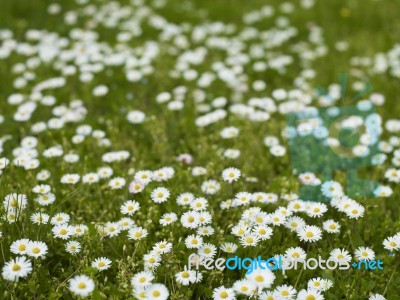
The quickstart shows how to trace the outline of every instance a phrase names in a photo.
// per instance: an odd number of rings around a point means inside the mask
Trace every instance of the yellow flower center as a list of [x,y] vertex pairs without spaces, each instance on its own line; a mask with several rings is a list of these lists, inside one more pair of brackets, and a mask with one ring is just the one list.
[[306,233],[306,235],[309,239],[310,238],[314,236],[313,232],[309,231]]
[[161,294],[158,290],[154,290],[156,291],[153,291],[152,295],[155,297],[159,297]]
[[78,285],[79,290],[80,289],[82,289],[86,288],[86,284],[84,282],[80,282]]

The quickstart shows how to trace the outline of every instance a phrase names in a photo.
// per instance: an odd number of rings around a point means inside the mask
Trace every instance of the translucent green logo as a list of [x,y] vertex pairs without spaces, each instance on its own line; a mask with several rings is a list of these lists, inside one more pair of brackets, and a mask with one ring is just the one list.
[[[287,115],[287,130],[289,142],[291,162],[295,173],[299,174],[309,172],[319,175],[324,182],[333,180],[335,173],[345,170],[347,190],[345,195],[370,197],[374,196],[374,191],[378,186],[377,182],[364,178],[360,174],[368,174],[368,168],[381,163],[381,154],[379,148],[379,143],[381,132],[381,119],[372,103],[368,101],[361,101],[354,105],[348,105],[342,100],[338,105],[320,109],[309,109]],[[315,201],[329,201],[332,197],[327,197],[326,193],[322,193],[320,186],[306,185],[301,188],[299,197],[304,200]]]

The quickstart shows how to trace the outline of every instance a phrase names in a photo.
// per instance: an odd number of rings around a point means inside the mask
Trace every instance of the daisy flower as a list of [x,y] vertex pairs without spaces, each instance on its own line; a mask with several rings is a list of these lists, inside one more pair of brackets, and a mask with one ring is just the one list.
[[329,233],[339,233],[341,227],[339,223],[334,221],[330,219],[323,222],[323,229]]
[[99,175],[96,173],[87,173],[89,174],[85,174],[82,178],[82,182],[85,183],[90,184],[97,183],[99,180]]
[[324,182],[321,187],[321,190],[324,196],[331,198],[335,196],[339,196],[343,195],[343,192],[342,187],[339,182],[333,181],[326,181],[328,182]]
[[127,217],[125,218],[123,218],[118,221],[118,225],[120,226],[121,230],[128,230],[132,228],[135,224],[135,222],[131,219]]
[[297,292],[295,288],[293,286],[284,284],[286,285],[277,286],[274,291],[274,295],[278,298],[283,300],[286,299],[294,299],[295,296]]
[[252,200],[252,194],[251,194],[247,192],[240,192],[236,194],[234,200],[234,205],[237,206],[249,204]]
[[134,177],[135,181],[136,181],[144,185],[145,186],[152,181],[153,174],[151,171],[147,170],[141,170],[137,172],[136,173]]
[[256,225],[252,230],[253,233],[257,235],[257,237],[261,240],[266,240],[271,238],[273,232],[272,228],[269,227],[265,225]]
[[229,288],[226,288],[223,286],[216,288],[213,291],[213,296],[212,294],[213,300],[236,300],[236,297],[233,289]]
[[161,260],[161,256],[154,252],[150,252],[150,253],[144,255],[143,259],[144,261],[145,269],[148,270],[154,271],[159,265],[160,267]]
[[20,255],[24,255],[28,252],[27,251],[30,241],[29,239],[21,239],[13,242],[10,247],[10,252]]
[[269,217],[269,223],[275,226],[279,226],[285,223],[286,219],[286,217],[279,212],[275,212],[270,214],[269,213],[268,219]]
[[92,279],[85,275],[78,275],[69,280],[69,289],[73,294],[78,296],[85,297],[89,296],[93,291],[95,287],[95,283]]
[[243,236],[251,232],[251,230],[248,225],[243,222],[240,223],[234,226],[231,230],[232,234],[239,237]]
[[275,296],[273,291],[263,291],[265,292],[261,292],[258,296],[258,300],[277,300],[280,298]]
[[167,288],[164,284],[157,283],[155,284],[151,284],[146,290],[146,295],[147,299],[156,300],[167,300],[169,296],[169,292]]
[[303,173],[299,175],[299,178],[302,184],[307,185],[315,185],[316,181],[317,183],[317,179],[315,175],[315,174],[307,172],[308,173]]
[[34,187],[32,191],[35,193],[40,194],[46,194],[50,192],[51,191],[51,187],[49,185],[41,184],[43,185],[38,185]]
[[252,296],[257,294],[257,286],[251,281],[246,279],[242,279],[237,281],[233,284],[233,290],[238,294],[240,294],[248,296]]
[[103,167],[99,169],[98,169],[97,173],[99,177],[103,179],[111,177],[113,174],[113,170],[109,167]]
[[203,243],[203,240],[201,236],[195,235],[189,235],[185,240],[185,244],[188,249],[192,249],[196,248],[197,249],[201,247]]
[[288,204],[288,209],[292,210],[294,212],[300,212],[305,211],[306,207],[305,202],[301,200],[296,199],[292,201]]
[[30,219],[33,224],[47,224],[50,217],[48,216],[50,215],[40,212],[39,212],[31,215]]
[[193,161],[193,157],[190,154],[184,153],[182,154],[181,154],[177,157],[177,161],[190,165]]
[[70,219],[70,216],[68,214],[64,213],[59,213],[55,215],[54,215],[51,220],[51,224],[54,225],[60,225],[68,223]]
[[400,170],[398,170],[391,168],[392,169],[388,169],[385,173],[385,178],[387,178],[389,182],[400,183]]
[[194,167],[192,170],[192,175],[198,177],[196,176],[201,176],[207,174],[207,169],[203,167]]
[[134,213],[140,209],[140,206],[138,202],[132,200],[128,200],[128,201],[124,203],[121,207],[121,212],[122,214],[126,214],[130,216],[132,216]]
[[176,281],[181,284],[185,286],[190,285],[188,284],[192,283],[196,282],[196,271],[191,270],[187,270],[186,266],[185,265],[185,269],[182,271],[175,274]]
[[129,228],[128,234],[128,238],[131,239],[135,240],[139,240],[146,237],[148,235],[148,231],[141,227],[137,226],[130,229]]
[[205,225],[211,223],[212,219],[212,214],[211,216],[210,212],[206,211],[201,211],[199,214],[199,224],[201,225]]
[[18,257],[8,262],[6,262],[2,270],[2,276],[5,280],[12,281],[17,281],[21,278],[23,278],[30,274],[32,271],[32,265],[31,261],[24,257]]
[[353,259],[352,258],[350,254],[347,250],[343,249],[335,248],[337,249],[333,249],[330,253],[330,259],[338,263],[342,263],[349,262]]
[[48,194],[43,194],[39,195],[36,201],[37,201],[39,205],[45,206],[49,205],[55,202],[56,198],[55,194],[51,193],[46,193]]
[[139,124],[143,123],[146,117],[144,113],[138,110],[133,110],[128,113],[127,118],[128,122],[132,124]]
[[58,225],[54,226],[52,230],[54,237],[62,239],[68,239],[72,234],[73,236],[73,228],[67,224],[61,224],[63,225]]
[[92,267],[98,269],[96,270],[102,271],[110,268],[111,266],[112,261],[109,259],[105,257],[102,257],[95,259],[91,264]]
[[129,185],[129,192],[133,194],[139,193],[143,191],[145,187],[145,186],[142,182],[136,181],[132,181]]
[[164,168],[152,172],[152,179],[155,181],[160,182],[168,180],[169,178],[168,170]]
[[108,185],[112,190],[121,189],[125,186],[126,182],[127,181],[123,178],[121,177],[117,177],[110,180]]
[[257,245],[260,240],[259,236],[256,234],[255,234],[250,233],[246,234],[241,237],[240,238],[240,242],[244,247],[253,246],[257,246]]
[[198,250],[198,255],[202,256],[200,257],[212,258],[214,257],[217,251],[217,247],[209,243],[204,243]]
[[118,222],[107,222],[104,227],[104,231],[107,236],[110,237],[114,237],[119,235],[121,231],[121,228]]
[[293,261],[303,261],[305,260],[307,256],[305,251],[300,247],[291,247],[286,250],[285,255],[286,258]]
[[354,254],[356,259],[360,261],[361,260],[368,260],[366,261],[374,260],[375,258],[375,253],[371,248],[365,247],[360,247],[356,249]]
[[353,219],[357,219],[360,217],[362,217],[365,211],[365,208],[361,205],[357,203],[353,203],[355,204],[349,206],[345,211],[346,215],[350,218]]
[[315,242],[321,239],[322,237],[322,232],[320,228],[316,226],[312,225],[305,225],[297,231],[297,234],[301,241],[310,242]]
[[47,170],[42,170],[36,175],[36,179],[39,181],[44,181],[48,179],[49,177],[50,179],[51,173]]
[[198,211],[205,210],[208,206],[208,202],[205,198],[201,197],[193,200],[190,204],[191,209],[196,210],[194,211]]
[[237,251],[238,247],[236,244],[232,243],[223,243],[222,245],[221,243],[220,249],[225,252],[228,253],[235,253]]
[[272,271],[267,268],[265,269],[257,268],[250,273],[245,275],[247,279],[248,279],[252,282],[260,289],[266,289],[270,288],[273,283],[275,279],[275,276]]
[[313,289],[306,289],[308,290],[302,289],[298,294],[296,299],[299,300],[307,300],[311,299],[316,300],[323,300],[325,299],[323,295],[317,290]]
[[194,211],[189,211],[187,212],[186,212],[181,216],[180,221],[183,227],[190,228],[197,228],[200,222],[200,215],[198,212]]
[[286,153],[286,148],[280,145],[275,145],[270,148],[270,152],[273,156],[278,157],[284,156]]
[[390,251],[396,251],[400,249],[400,238],[396,238],[394,235],[393,237],[389,237],[384,240],[383,242],[384,248]]
[[213,227],[209,226],[201,226],[203,227],[199,227],[196,232],[198,235],[205,236],[209,236],[213,235],[215,231]]
[[231,183],[238,180],[240,177],[241,173],[239,169],[230,167],[232,168],[230,168],[225,169],[222,173],[222,176],[223,180],[229,183]]
[[315,289],[319,291],[327,291],[333,284],[331,280],[327,279],[323,279],[319,277],[311,279],[308,282],[308,288],[311,289]]
[[77,236],[81,236],[85,234],[85,232],[89,231],[88,230],[88,227],[86,225],[82,224],[78,225],[73,226],[73,234]]
[[37,258],[45,256],[47,253],[48,249],[47,245],[43,242],[39,241],[29,241],[26,253],[29,256]]
[[67,252],[74,255],[75,254],[79,253],[81,250],[81,244],[79,242],[75,241],[70,241],[66,244],[65,248],[66,252]]
[[328,210],[327,206],[323,203],[315,202],[317,203],[314,203],[310,204],[306,211],[307,215],[314,218],[323,216],[324,213]]
[[166,213],[161,217],[160,221],[159,221],[162,226],[166,226],[175,222],[176,220],[177,222],[177,215],[174,213]]
[[141,287],[146,287],[150,285],[154,279],[154,276],[152,272],[148,271],[141,271],[133,276],[131,280],[131,283],[134,288]]
[[164,240],[165,241],[158,242],[154,245],[152,250],[159,254],[164,254],[170,252],[172,249],[172,243],[168,243],[168,242]]
[[62,177],[60,182],[64,184],[70,184],[72,185],[78,183],[80,179],[80,176],[77,174],[67,174],[63,176]]
[[27,205],[27,199],[26,195],[13,193],[6,196],[5,196],[3,204],[3,205],[6,211],[11,209],[16,210],[16,209],[21,210],[25,209]]
[[155,189],[154,189],[151,194],[151,199],[156,203],[161,203],[167,201],[170,195],[170,194],[169,190],[163,187],[159,187]]
[[188,205],[195,199],[195,198],[193,194],[191,193],[183,193],[178,196],[176,201],[178,205],[183,205],[181,206]]
[[306,225],[305,220],[300,217],[296,216],[292,216],[285,220],[284,226],[290,229],[290,231],[295,232],[300,228],[301,228]]
[[202,189],[203,193],[212,195],[217,193],[220,189],[221,187],[219,183],[217,181],[213,180],[207,180],[209,181],[204,181],[201,186],[201,191]]
[[223,154],[224,157],[231,159],[235,159],[239,157],[240,155],[240,150],[234,149],[226,149]]
[[239,130],[238,128],[234,127],[226,127],[220,132],[220,136],[224,139],[230,139],[238,136],[240,131]]

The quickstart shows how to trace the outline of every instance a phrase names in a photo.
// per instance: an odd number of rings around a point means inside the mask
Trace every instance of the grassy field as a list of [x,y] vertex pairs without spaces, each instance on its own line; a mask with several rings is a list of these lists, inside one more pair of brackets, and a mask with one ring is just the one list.
[[[72,299],[86,296],[92,299],[365,299],[400,299],[399,254],[400,110],[398,88],[400,76],[400,51],[395,48],[400,36],[399,2],[395,0],[236,1],[232,0],[156,1],[41,1],[1,0],[0,6],[0,199],[5,199],[1,209],[0,236],[2,277],[0,283],[0,299]],[[344,192],[317,206],[323,213],[314,216],[315,199],[295,199],[305,179],[295,171],[290,155],[295,150],[286,137],[286,113],[311,107],[355,105],[362,100],[375,103],[382,122],[381,149],[387,158],[383,164],[361,169],[360,174],[378,182],[393,192],[375,197],[352,197],[354,207],[366,208],[362,216],[355,218],[337,208],[345,201],[346,173],[340,169],[333,178],[342,184]],[[383,261],[384,270],[298,270],[263,272],[271,284],[260,284],[244,270],[207,270],[201,266],[199,272],[185,272],[190,254],[203,252],[208,246],[211,258],[288,256],[291,247],[302,247],[307,256],[329,258],[333,249],[346,249],[354,263],[361,246],[375,252],[367,259]],[[313,242],[302,241],[301,232],[287,228],[295,215],[322,231],[322,237]],[[328,105],[322,104],[318,86],[333,92],[346,90],[342,100],[337,97]],[[241,173],[232,183],[221,175],[230,166]],[[332,219],[341,226],[337,233],[327,232],[323,223]],[[264,240],[255,233],[257,226],[272,230],[272,235]],[[246,246],[246,239],[234,230],[240,226],[257,243]],[[107,258],[112,262],[106,270],[94,262],[98,258]],[[174,213],[177,220],[165,225],[165,213]],[[226,252],[226,242],[238,245],[235,253]],[[184,193],[192,193],[191,204],[182,205]],[[188,241],[192,235],[203,242],[194,248]],[[266,145],[271,135],[282,148]],[[143,272],[151,282],[141,282],[136,274]],[[317,164],[322,153],[315,153],[310,162]],[[26,257],[28,263],[15,262],[16,257]],[[301,210],[294,209],[294,200],[305,207]],[[340,82],[340,74],[347,74],[347,83]],[[228,133],[230,127],[239,130],[237,135]],[[371,91],[359,93],[369,83]],[[248,292],[238,289],[240,285],[248,287]],[[324,287],[312,286],[316,280]],[[198,166],[208,171],[201,175]],[[261,193],[261,201],[256,200],[257,193]],[[278,215],[282,222],[272,220]],[[159,248],[162,241],[167,249]],[[200,233],[206,229],[212,234]]]

